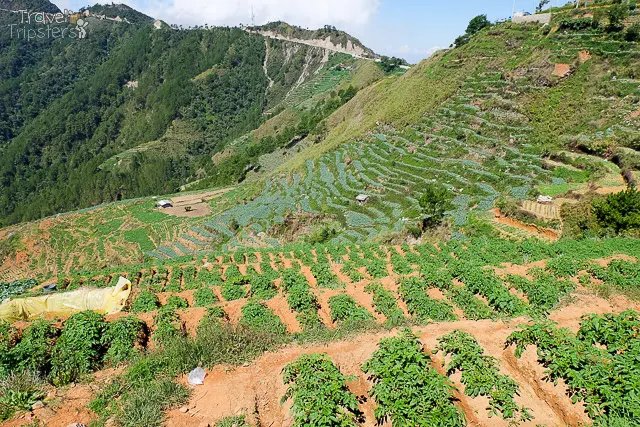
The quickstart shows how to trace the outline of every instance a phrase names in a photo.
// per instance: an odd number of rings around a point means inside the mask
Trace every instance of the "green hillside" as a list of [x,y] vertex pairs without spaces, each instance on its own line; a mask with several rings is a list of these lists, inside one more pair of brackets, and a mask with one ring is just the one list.
[[[206,41],[217,35],[209,63],[200,58],[197,69],[187,68],[174,80],[176,85],[188,76],[193,95],[184,108],[180,97],[175,100],[182,117],[166,123],[158,108],[172,98],[162,98],[161,105],[140,100],[139,93],[156,93],[152,77],[140,77],[139,86],[120,99],[122,118],[117,141],[129,148],[107,157],[98,153],[81,170],[99,170],[88,180],[112,192],[112,197],[125,199],[127,195],[173,193],[180,185],[193,192],[241,183],[234,191],[205,202],[211,207],[206,214],[185,218],[152,211],[154,203],[150,198],[103,206],[55,219],[46,234],[65,233],[64,239],[45,239],[38,254],[29,258],[29,267],[45,275],[60,274],[74,268],[141,260],[165,261],[205,251],[280,245],[302,240],[336,244],[369,241],[402,241],[420,236],[421,198],[433,187],[446,189],[446,220],[434,236],[459,236],[474,232],[479,223],[488,223],[504,237],[524,238],[531,233],[558,238],[565,228],[575,230],[570,206],[625,188],[638,175],[638,83],[634,72],[639,56],[638,42],[628,37],[638,12],[629,10],[624,26],[613,32],[607,25],[606,12],[599,8],[600,24],[582,24],[590,9],[562,9],[553,16],[554,27],[503,23],[482,30],[463,46],[438,53],[402,75],[386,76],[376,64],[335,53],[324,63],[317,48],[249,35],[239,30],[222,29],[157,32],[144,27],[138,29],[140,40],[181,38],[186,47],[196,39]],[[241,103],[222,103],[206,104],[217,90],[228,91],[241,73],[255,75],[254,104],[244,95]],[[245,60],[235,66],[218,38],[224,33],[231,49],[244,49]],[[43,239],[35,223],[16,227],[23,241]],[[9,155],[36,129],[37,118],[9,145]],[[221,130],[210,109],[236,114]],[[86,183],[65,182],[65,190],[79,196]],[[143,184],[131,189],[109,181],[115,177]],[[559,199],[549,208],[535,202],[541,194]],[[125,220],[147,210],[151,218],[141,223]],[[24,181],[11,181],[11,187],[25,194]],[[159,138],[148,141],[156,117]],[[144,135],[137,144],[122,143],[134,135]],[[493,222],[496,206],[507,219]],[[126,221],[126,227],[105,227],[113,221]],[[79,93],[74,91],[61,101],[71,103]],[[370,196],[366,203],[355,201],[358,195]],[[173,49],[163,54],[169,61]]]
[[[80,41],[68,38],[25,40],[2,33],[0,59],[0,142],[3,152],[0,168],[2,176],[1,224],[9,224],[103,203],[142,196],[177,191],[182,186],[208,177],[207,185],[233,185],[245,177],[235,166],[226,169],[211,162],[211,157],[224,150],[229,143],[261,125],[267,118],[316,96],[326,94],[350,78],[351,71],[337,71],[335,67],[346,61],[354,68],[358,60],[323,49],[294,43],[269,41],[236,28],[155,29],[152,19],[122,5],[90,7],[88,30],[91,36]],[[299,126],[309,133],[331,110],[314,113],[315,118]],[[266,154],[279,147],[280,141],[269,144],[255,144],[253,156]],[[0,11],[0,23],[16,23],[18,14]],[[127,18],[130,24],[98,19],[103,14]],[[242,166],[249,167],[253,158],[244,157]],[[305,107],[311,110],[318,99]]]
[[[154,26],[152,19],[123,5],[93,6],[89,11],[125,17],[130,23],[88,17],[90,35],[86,41],[0,39],[0,305],[0,424],[122,426],[275,426],[310,427],[380,425],[427,426],[636,425],[640,415],[637,388],[640,378],[640,190],[640,12],[635,1],[588,1],[552,9],[523,19],[550,23],[491,22],[478,15],[452,46],[411,67],[375,54],[351,36],[330,26],[312,32],[281,22],[251,28]],[[350,55],[335,46],[363,48],[369,55]],[[0,24],[16,21],[13,14],[0,12]]]

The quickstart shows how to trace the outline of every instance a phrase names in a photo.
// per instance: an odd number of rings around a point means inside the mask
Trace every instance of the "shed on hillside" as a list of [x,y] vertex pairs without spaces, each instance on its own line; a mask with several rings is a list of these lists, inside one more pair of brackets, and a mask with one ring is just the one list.
[[157,207],[160,208],[169,208],[173,207],[173,206],[170,200],[161,200],[157,202]]
[[550,196],[545,196],[541,195],[537,198],[537,202],[543,204],[550,204],[553,202],[553,198]]
[[366,203],[369,199],[370,197],[369,195],[361,194],[356,197],[356,201],[362,204]]

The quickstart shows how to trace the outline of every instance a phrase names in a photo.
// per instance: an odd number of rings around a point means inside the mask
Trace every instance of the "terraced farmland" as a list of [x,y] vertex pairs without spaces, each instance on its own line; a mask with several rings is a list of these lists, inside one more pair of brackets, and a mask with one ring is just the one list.
[[[202,249],[219,247],[229,248],[278,244],[280,238],[274,231],[290,213],[321,215],[336,221],[343,227],[330,243],[360,242],[385,233],[401,231],[419,215],[418,200],[425,185],[432,182],[443,184],[455,194],[454,209],[450,211],[455,227],[465,227],[470,215],[481,215],[492,208],[495,200],[503,195],[520,199],[528,210],[546,220],[558,220],[558,210],[538,206],[531,201],[540,194],[558,196],[570,190],[585,192],[589,182],[594,181],[604,187],[622,187],[624,183],[618,166],[597,157],[559,151],[556,162],[547,162],[542,147],[531,140],[540,137],[539,123],[533,122],[531,100],[544,99],[540,94],[554,92],[549,87],[560,84],[562,79],[521,70],[493,71],[485,64],[485,69],[467,77],[455,94],[416,123],[399,128],[382,123],[364,137],[348,142],[316,159],[308,160],[302,170],[269,178],[260,195],[243,205],[237,206],[206,221],[202,226],[208,234],[200,240]],[[534,28],[508,26],[500,30],[522,41],[522,55],[513,59],[514,63],[525,62],[526,52],[530,55],[542,45],[550,51],[549,61],[553,63],[575,62],[579,57],[584,63],[576,72],[589,73],[591,57],[623,64],[636,54],[636,44],[604,40],[599,33],[568,34],[558,33],[542,38]],[[605,130],[592,131],[585,128],[585,133],[553,135],[556,139],[575,144],[595,144],[618,135],[640,135],[638,126],[626,118],[636,109],[631,101],[638,87],[626,78],[597,82],[600,92],[613,96],[600,96],[590,100],[608,113],[601,120],[609,124]],[[153,257],[165,259],[184,252],[169,245],[147,253]],[[501,224],[496,226],[503,234],[517,238],[527,237],[528,233]],[[493,52],[499,47],[489,42],[476,46],[477,54]],[[354,198],[360,194],[370,195],[369,201],[362,206]],[[230,229],[237,224],[238,232]]]
[[[346,144],[316,161],[308,161],[305,172],[270,179],[261,194],[247,204],[235,207],[202,223],[206,232],[198,237],[201,230],[192,230],[196,238],[205,244],[202,249],[228,241],[226,247],[250,245],[258,233],[269,232],[274,225],[281,224],[288,211],[332,215],[343,224],[344,230],[331,243],[362,241],[388,231],[401,231],[408,220],[415,220],[419,213],[417,200],[424,185],[431,182],[442,183],[456,194],[452,213],[456,226],[464,226],[470,213],[487,211],[502,191],[525,200],[532,193],[534,184],[552,183],[552,173],[542,168],[542,160],[533,147],[525,144],[518,148],[507,144],[510,138],[524,139],[529,129],[514,103],[508,100],[516,95],[507,94],[511,86],[498,75],[480,75],[468,80],[458,96],[444,104],[433,116],[425,117],[421,123],[401,131],[384,125],[364,139]],[[185,252],[171,247],[161,247],[148,254],[164,260]],[[502,106],[485,112],[469,103],[490,99],[497,100]],[[360,194],[370,195],[370,201],[364,205],[357,204],[355,197]],[[244,230],[236,236],[230,226],[235,221]],[[514,126],[514,120],[522,123]]]

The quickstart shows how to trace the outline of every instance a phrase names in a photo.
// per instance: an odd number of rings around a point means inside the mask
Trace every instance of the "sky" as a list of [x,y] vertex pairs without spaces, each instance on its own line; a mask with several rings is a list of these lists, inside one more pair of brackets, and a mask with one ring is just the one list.
[[[436,50],[448,47],[458,35],[463,34],[470,19],[479,14],[487,14],[489,19],[493,21],[510,17],[515,4],[515,11],[533,11],[539,0],[241,0],[116,0],[170,24],[188,25],[228,25],[251,24],[251,14],[252,6],[256,25],[279,20],[305,28],[313,29],[328,25],[332,25],[349,33],[379,54],[405,58],[411,63],[416,63],[432,54]],[[88,4],[87,0],[52,0],[62,9],[76,10]],[[566,0],[552,0],[551,5],[565,4]]]

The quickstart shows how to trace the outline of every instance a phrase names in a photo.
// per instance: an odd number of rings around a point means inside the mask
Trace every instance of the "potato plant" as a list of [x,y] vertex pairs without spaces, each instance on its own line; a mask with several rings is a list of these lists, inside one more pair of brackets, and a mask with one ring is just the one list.
[[287,331],[285,325],[277,315],[263,303],[255,301],[251,301],[241,308],[242,314],[240,321],[240,325],[247,327],[257,332],[266,332],[278,335],[286,335]]
[[448,380],[431,366],[430,356],[424,352],[416,336],[409,330],[404,330],[396,337],[382,339],[372,357],[363,364],[362,369],[373,383],[370,395],[378,405],[374,412],[376,420],[379,424],[390,422],[395,426],[465,426],[465,419],[463,413],[454,403],[453,392],[455,388]]
[[453,287],[453,285],[447,295],[452,302],[462,310],[466,318],[472,320],[490,319],[495,317],[496,313],[464,286],[458,287]]
[[344,283],[338,280],[337,276],[331,271],[331,267],[329,263],[317,263],[310,266],[313,275],[317,282],[318,288],[335,289],[344,287]]
[[212,288],[208,287],[202,287],[195,291],[194,296],[194,307],[206,307],[214,304],[220,301]]
[[5,349],[5,354],[11,362],[9,366],[11,370],[18,371],[27,371],[45,376],[51,371],[51,357],[52,349],[60,333],[49,321],[42,319],[37,319],[32,322],[22,333],[20,341],[16,343],[14,347],[10,349]]
[[185,298],[178,296],[173,295],[173,296],[168,297],[164,307],[172,309],[185,309],[189,307],[188,301]]
[[571,282],[567,280],[558,279],[552,275],[542,274],[536,279],[530,282],[526,277],[511,275],[507,277],[508,282],[516,289],[520,290],[526,294],[530,305],[529,310],[534,313],[549,313],[560,301],[564,297],[575,289],[575,285]]
[[291,270],[286,270],[283,275],[282,286],[283,290],[288,294],[287,301],[292,311],[298,312],[298,319],[305,328],[313,327],[319,325],[321,322],[317,312],[319,307],[317,299],[313,293],[305,277],[299,273]]
[[181,335],[182,331],[182,325],[179,317],[175,310],[169,307],[162,307],[154,317],[154,324],[155,328],[152,339],[160,344],[165,344],[170,340]]
[[373,282],[365,287],[365,291],[373,295],[373,301],[376,312],[384,315],[391,324],[396,324],[405,320],[404,314],[398,305],[396,299],[393,294],[379,283]]
[[413,269],[408,261],[404,257],[394,252],[391,256],[391,262],[394,273],[401,275],[406,275],[412,273]]
[[135,313],[139,313],[153,311],[160,307],[160,303],[156,295],[149,291],[142,291],[133,302],[131,305],[131,310]]
[[461,382],[465,385],[464,393],[471,397],[486,396],[489,400],[489,417],[499,416],[513,424],[518,424],[532,419],[528,408],[517,405],[513,397],[519,394],[519,387],[517,382],[510,377],[499,373],[499,362],[495,358],[485,355],[483,350],[474,337],[464,331],[456,330],[438,339],[438,345],[434,352],[442,351],[445,356],[451,356],[450,360],[446,367],[448,376],[458,371],[462,372]]
[[374,257],[369,259],[365,262],[367,271],[370,276],[375,279],[380,279],[389,275],[387,268],[386,261]]
[[126,362],[132,359],[138,348],[143,348],[146,343],[147,333],[147,328],[145,323],[133,316],[119,318],[115,321],[108,324],[104,335],[102,339],[104,345],[108,347],[105,357],[105,361],[115,365]]
[[249,296],[257,298],[263,300],[267,300],[272,298],[278,294],[278,290],[273,281],[273,280],[266,276],[256,274],[251,276],[249,280],[250,284]]
[[477,268],[469,268],[461,274],[460,278],[470,291],[483,296],[487,299],[488,303],[496,312],[509,317],[514,317],[518,315],[523,314],[527,307],[525,302],[509,292],[500,279],[494,273]]
[[446,302],[434,300],[428,296],[424,282],[420,278],[414,277],[402,279],[399,285],[399,292],[402,298],[406,303],[410,314],[418,317],[423,320],[446,321],[453,321],[457,319],[453,311],[453,307]]
[[356,302],[350,295],[340,294],[341,295],[336,295],[329,298],[329,303],[332,321],[336,322],[357,321],[367,321],[374,320],[373,316],[363,307]]
[[107,324],[102,316],[92,311],[86,311],[72,315],[65,323],[63,330],[52,350],[51,359],[51,370],[50,377],[53,383],[58,386],[68,384],[91,372],[100,366],[105,352],[102,339],[106,330]]
[[627,311],[617,315],[590,315],[583,318],[577,335],[549,321],[539,322],[526,326],[510,335],[506,341],[506,346],[515,346],[515,356],[519,358],[528,346],[536,346],[538,359],[546,368],[545,375],[555,382],[561,377],[565,382],[573,402],[584,402],[586,413],[599,425],[633,425],[640,418],[640,406],[635,396],[636,385],[639,373],[640,343],[637,338],[638,328],[640,324],[640,314],[633,311]]
[[362,416],[359,411],[357,397],[347,389],[346,383],[349,378],[344,376],[328,357],[322,354],[311,354],[302,356],[295,361],[287,365],[283,370],[283,381],[288,387],[282,399],[282,404],[291,398],[293,402],[291,409],[295,427],[327,427],[331,426],[350,427],[357,427]]

